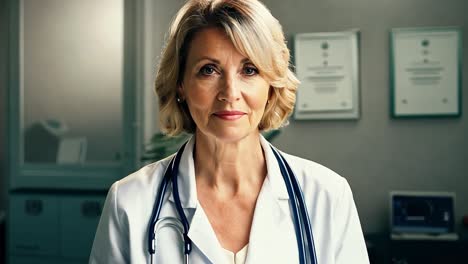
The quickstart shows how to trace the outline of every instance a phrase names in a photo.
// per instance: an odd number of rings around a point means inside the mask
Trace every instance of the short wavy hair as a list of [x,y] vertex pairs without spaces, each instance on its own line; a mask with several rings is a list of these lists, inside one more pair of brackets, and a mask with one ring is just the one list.
[[162,53],[154,87],[159,99],[159,114],[161,131],[173,137],[183,132],[195,133],[196,125],[185,102],[177,103],[177,89],[182,82],[190,43],[196,33],[207,28],[214,27],[222,29],[230,39],[237,50],[243,55],[250,59],[259,70],[261,76],[270,83],[270,91],[269,102],[266,106],[264,114],[259,124],[259,130],[262,131],[279,128],[287,123],[287,119],[293,110],[296,97],[296,91],[299,81],[290,69],[290,55],[281,25],[278,21],[262,3],[256,0],[189,0],[177,13],[170,28],[167,41]]

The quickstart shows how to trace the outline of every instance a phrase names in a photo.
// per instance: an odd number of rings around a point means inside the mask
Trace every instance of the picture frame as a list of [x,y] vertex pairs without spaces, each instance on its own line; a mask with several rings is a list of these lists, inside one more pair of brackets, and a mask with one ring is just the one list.
[[294,116],[295,120],[314,120],[359,119],[360,113],[359,84],[360,86],[359,69],[359,29],[347,30],[349,31],[314,33],[301,33],[294,36],[294,54],[296,70],[296,74],[301,83],[298,88]]
[[461,29],[457,27],[424,27],[420,28],[395,28],[390,31],[390,109],[392,117],[398,118],[425,117],[457,117],[461,115],[462,106],[461,97],[462,82]]

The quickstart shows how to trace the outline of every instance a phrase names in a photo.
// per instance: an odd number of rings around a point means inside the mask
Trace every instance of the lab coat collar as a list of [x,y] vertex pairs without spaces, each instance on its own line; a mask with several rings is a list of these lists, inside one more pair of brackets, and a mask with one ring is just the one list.
[[271,148],[271,144],[262,136],[260,136],[260,140],[264,153],[266,161],[267,167],[267,179],[269,180],[272,192],[279,199],[289,199],[288,193],[285,185],[283,177],[280,170],[278,162]]
[[[186,145],[180,161],[179,168],[178,182],[180,190],[179,192],[181,203],[183,208],[196,208],[198,202],[196,185],[195,170],[193,155],[195,140],[194,136],[189,139]],[[264,152],[267,168],[267,177],[273,194],[278,199],[289,199],[289,198],[280,169],[269,142],[262,136],[260,136],[260,142]],[[171,189],[171,194],[169,197],[170,202],[174,202],[172,194],[172,186]]]

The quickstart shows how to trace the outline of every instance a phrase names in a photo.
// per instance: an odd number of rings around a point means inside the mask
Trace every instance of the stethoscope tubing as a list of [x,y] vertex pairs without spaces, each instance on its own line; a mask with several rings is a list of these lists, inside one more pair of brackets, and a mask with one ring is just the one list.
[[[171,227],[174,229],[179,231],[178,233],[182,241],[184,238],[183,233],[184,235],[184,228],[182,223],[178,218],[174,217],[165,217],[157,221],[157,222],[154,226],[154,231],[155,233],[159,230],[166,227]],[[151,256],[150,263],[153,264],[154,262],[154,254],[151,254]],[[188,264],[188,254],[185,254],[185,264]],[[156,240],[154,240],[153,245],[154,243],[154,247],[156,247]]]
[[[305,206],[306,205],[303,193],[300,189],[298,182],[296,177],[292,177],[293,187],[296,191],[296,193],[299,193],[298,199],[302,201],[300,203],[299,201],[300,211],[301,211],[303,215],[303,219],[305,219],[305,223],[304,223],[306,235],[308,243],[307,242],[309,252],[311,252],[312,264],[317,264],[317,258],[315,249],[315,245],[313,235],[310,218],[309,217],[308,212]],[[286,162],[285,164],[286,166],[288,171],[290,172],[292,171],[290,167]]]
[[307,258],[304,243],[300,243],[304,241],[302,225],[301,226],[298,209],[299,209],[298,202],[296,198],[297,197],[293,188],[292,189],[292,185],[289,173],[285,170],[284,161],[280,157],[279,153],[278,153],[272,148],[275,156],[278,161],[282,163],[279,167],[284,180],[287,191],[290,198],[290,202],[294,204],[291,207],[293,219],[295,227],[296,239],[297,244],[300,258],[299,259],[300,264],[306,264],[306,260]]
[[[188,238],[189,225],[188,221],[181,205],[180,197],[179,194],[177,177],[172,177],[173,195],[175,203],[176,209],[183,225],[184,230],[183,234],[184,246],[184,253],[187,258],[190,253],[192,248],[191,245],[191,241],[189,237]],[[180,157],[176,159],[175,164],[179,165]],[[178,175],[178,165],[177,168],[172,168],[176,171],[174,175]],[[182,147],[185,147],[185,143],[184,146]]]
[[302,191],[299,185],[298,180],[295,175],[288,163],[285,160],[283,156],[279,154],[278,150],[273,147],[271,148],[274,149],[274,153],[277,153],[282,163],[286,169],[290,177],[294,191],[298,200],[299,210],[302,215],[302,220],[305,221],[304,226],[306,234],[308,250],[312,256],[311,257],[311,264],[317,264],[317,258],[315,250],[315,246],[312,229],[309,215],[307,210],[304,196]]
[[184,254],[187,255],[191,252],[191,242],[188,237],[188,233],[189,225],[186,217],[181,206],[177,183],[177,177],[171,177],[178,174],[178,169],[181,157],[186,144],[185,142],[180,148],[176,155],[172,158],[170,162],[166,168],[163,178],[158,190],[154,208],[153,209],[151,220],[149,228],[149,233],[148,246],[150,255],[154,255],[156,250],[154,242],[155,240],[155,226],[158,221],[167,187],[171,179],[176,179],[172,181],[173,183],[173,195],[175,202],[177,211],[184,228],[183,236],[184,240]]
[[153,209],[151,220],[149,224],[149,232],[148,247],[150,255],[153,255],[155,252],[155,247],[154,243],[155,237],[155,226],[159,217],[161,210],[165,193],[169,182],[170,182],[170,175],[168,172],[169,169],[174,160],[175,159],[172,159],[167,167],[162,181],[158,189],[157,195]]

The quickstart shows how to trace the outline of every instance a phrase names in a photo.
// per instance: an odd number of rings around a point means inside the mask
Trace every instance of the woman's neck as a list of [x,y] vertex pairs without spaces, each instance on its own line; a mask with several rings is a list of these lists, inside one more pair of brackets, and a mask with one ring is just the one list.
[[241,140],[234,143],[228,143],[197,133],[196,136],[194,156],[195,166],[197,181],[197,187],[209,188],[228,199],[237,195],[243,195],[252,191],[258,191],[260,188],[266,175],[266,164],[260,141],[260,133],[252,134]]

